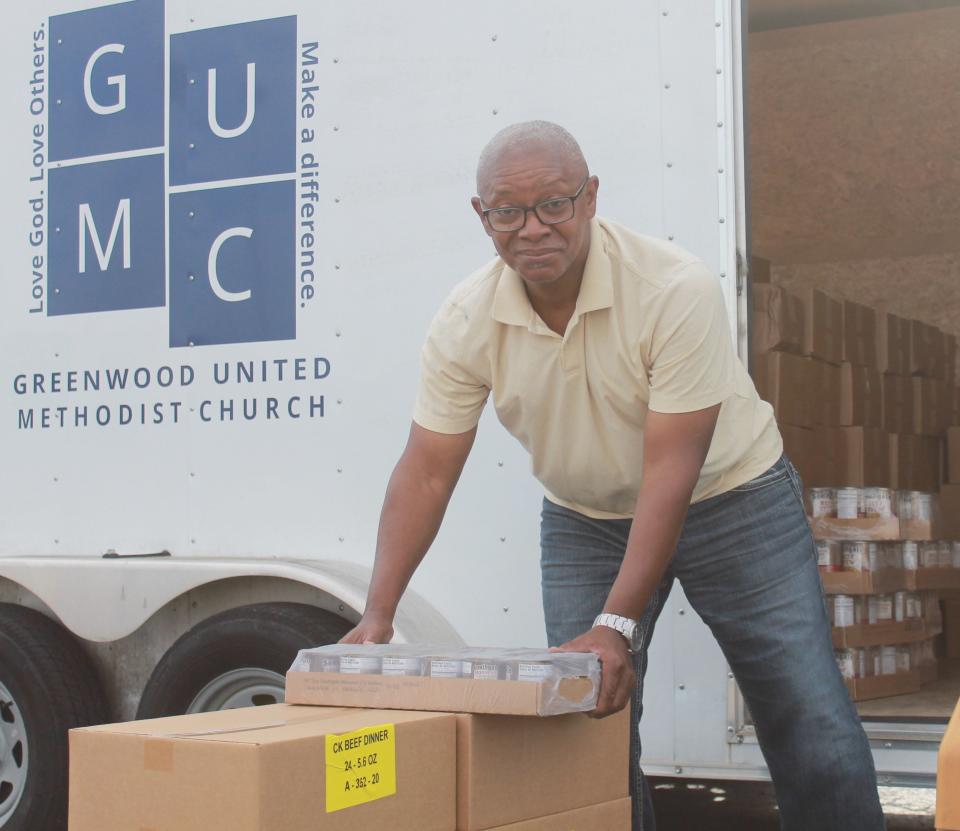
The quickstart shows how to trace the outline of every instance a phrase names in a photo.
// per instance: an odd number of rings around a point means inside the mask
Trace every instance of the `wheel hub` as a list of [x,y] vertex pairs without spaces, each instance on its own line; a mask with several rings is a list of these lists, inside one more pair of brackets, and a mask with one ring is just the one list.
[[284,701],[284,675],[262,668],[240,668],[225,673],[215,678],[205,685],[190,704],[187,713],[194,713],[278,703]]
[[8,689],[0,682],[0,828],[13,815],[22,797],[27,780],[28,756],[27,734],[20,710]]

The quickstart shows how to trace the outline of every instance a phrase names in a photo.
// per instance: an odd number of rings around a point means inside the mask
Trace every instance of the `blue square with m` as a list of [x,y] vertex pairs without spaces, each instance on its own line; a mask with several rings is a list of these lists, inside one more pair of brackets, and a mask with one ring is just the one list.
[[49,144],[50,160],[55,161],[140,149],[161,147],[165,144],[164,91],[164,0],[134,0],[127,2],[50,17]]
[[295,339],[296,335],[295,208],[295,182],[290,180],[230,187],[179,192],[170,196],[170,347]]
[[48,315],[60,315],[164,306],[165,300],[164,160],[161,154],[50,168],[49,176]]
[[296,17],[292,16],[213,28],[172,35],[170,51],[170,183],[176,185],[294,172],[296,161]]

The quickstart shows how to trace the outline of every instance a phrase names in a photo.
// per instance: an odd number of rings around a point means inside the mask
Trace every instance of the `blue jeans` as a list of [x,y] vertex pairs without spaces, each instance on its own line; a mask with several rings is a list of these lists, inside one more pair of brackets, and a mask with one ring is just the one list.
[[[802,485],[793,467],[785,457],[760,476],[731,491],[690,506],[673,559],[641,619],[643,646],[634,656],[638,684],[632,704],[630,785],[633,798],[633,831],[653,831],[655,827],[649,788],[639,765],[640,741],[637,727],[642,711],[642,689],[651,635],[675,578],[679,580],[689,601],[714,634],[747,702],[777,795],[783,831],[876,831],[885,827],[877,792],[875,770],[867,739],[835,663],[814,546],[802,505]],[[589,629],[603,606],[624,556],[631,520],[595,520],[544,499],[541,528],[542,591],[549,645],[559,645]]]

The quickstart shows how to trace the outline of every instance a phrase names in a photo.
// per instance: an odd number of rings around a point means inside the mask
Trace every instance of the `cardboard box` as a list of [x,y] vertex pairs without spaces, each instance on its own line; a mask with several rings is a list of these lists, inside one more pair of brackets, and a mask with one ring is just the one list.
[[497,827],[490,831],[630,831],[632,806],[629,798],[609,802],[512,824]]
[[941,487],[939,495],[939,505],[940,539],[960,540],[960,484],[948,484]]
[[960,427],[949,427],[946,433],[945,454],[945,471],[944,482],[955,484],[960,484]]
[[943,627],[945,638],[945,655],[949,658],[960,658],[960,599],[948,598],[943,601]]
[[811,399],[811,419],[814,426],[832,427],[840,425],[841,403],[841,372],[838,366],[812,358],[806,358],[810,365],[809,370],[809,377],[811,385],[807,394]]
[[877,367],[877,333],[876,314],[873,308],[847,300],[843,300],[843,360],[855,365],[870,367]]
[[591,678],[562,678],[556,689],[548,689],[546,684],[528,681],[478,680],[466,678],[444,678],[289,671],[286,677],[285,699],[287,703],[341,707],[365,707],[386,709],[537,716],[544,715],[567,702],[570,710],[581,709],[583,700],[595,691]]
[[942,381],[930,378],[914,377],[912,381],[912,393],[914,414],[913,419],[914,432],[923,435],[938,436],[945,432],[951,419],[951,404],[950,397],[952,390]]
[[956,384],[957,340],[956,336],[952,334],[943,333],[944,368],[943,377],[947,384],[952,387]]
[[832,632],[833,644],[835,648],[849,648],[918,642],[924,640],[928,635],[924,622],[920,618],[901,621],[884,621],[873,624],[857,624],[846,627],[833,627]]
[[[850,519],[822,518],[808,518],[812,534],[816,539],[886,541],[901,539],[901,529],[899,521],[896,517],[885,519]],[[835,486],[830,484],[825,487]],[[841,589],[836,590],[842,593]]]
[[784,452],[797,469],[803,481],[806,486],[820,486],[821,474],[820,456],[816,439],[817,433],[810,429],[784,424],[780,424],[779,429],[783,440]]
[[812,362],[799,356],[784,352],[768,352],[758,356],[755,362],[755,381],[762,398],[773,406],[778,423],[804,427],[813,427],[813,401],[809,391],[816,382],[812,377],[814,370]]
[[803,303],[799,298],[782,288],[769,285],[756,285],[751,288],[753,314],[752,318],[751,347],[755,353],[770,351],[787,351],[797,353],[801,353],[804,333],[803,316]]
[[457,831],[478,831],[629,797],[629,713],[625,710],[600,721],[581,714],[543,718],[479,715],[457,715]]
[[937,791],[935,826],[942,831],[960,831],[960,698],[958,700],[938,752]]
[[940,483],[941,439],[936,437],[905,434],[888,437],[891,459],[891,466],[895,468],[895,486],[902,490],[914,490],[926,492],[936,492]]
[[[386,828],[409,831],[453,831],[456,820],[456,721],[454,715],[273,705],[76,729],[70,732],[69,831],[105,831],[109,829],[171,829],[178,831],[262,831],[267,828],[288,831],[355,831],[359,828]],[[362,755],[366,763],[349,773],[345,761],[357,762]]]
[[911,670],[893,675],[875,676],[865,678],[845,679],[848,692],[853,701],[860,701],[916,692],[920,690],[920,682],[918,670]]
[[840,403],[839,424],[843,426],[862,426],[879,428],[883,427],[883,392],[880,372],[874,369],[845,362],[840,366]]
[[916,570],[907,572],[907,590],[931,590],[960,588],[960,569],[948,568],[920,568]]
[[907,573],[902,569],[892,569],[888,568],[875,571],[849,571],[821,572],[821,579],[825,593],[832,594],[864,595],[888,593],[907,589]]
[[887,373],[897,375],[909,375],[910,321],[883,309],[878,309],[876,330],[877,336],[876,346],[877,368],[881,373]]
[[833,479],[838,487],[850,486],[861,487],[875,486],[880,487],[891,487],[891,472],[888,434],[879,428],[859,427],[841,427],[831,430],[835,438],[837,452],[833,465]]
[[912,433],[914,412],[912,383],[910,377],[891,375],[883,375],[881,379],[883,403],[882,408],[882,426],[888,433]]
[[939,373],[943,374],[944,349],[940,330],[936,327],[919,320],[910,320],[910,341],[909,370],[910,374],[926,377],[935,377],[939,366]]
[[806,288],[799,295],[804,305],[804,334],[803,353],[838,365],[843,359],[843,304],[819,289]]

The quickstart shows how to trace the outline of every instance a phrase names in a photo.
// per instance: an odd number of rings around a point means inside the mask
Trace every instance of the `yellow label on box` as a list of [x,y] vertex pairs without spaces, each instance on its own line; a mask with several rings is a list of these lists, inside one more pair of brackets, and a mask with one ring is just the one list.
[[328,813],[373,801],[396,793],[396,748],[394,724],[383,724],[364,728],[350,733],[326,736],[326,809]]

